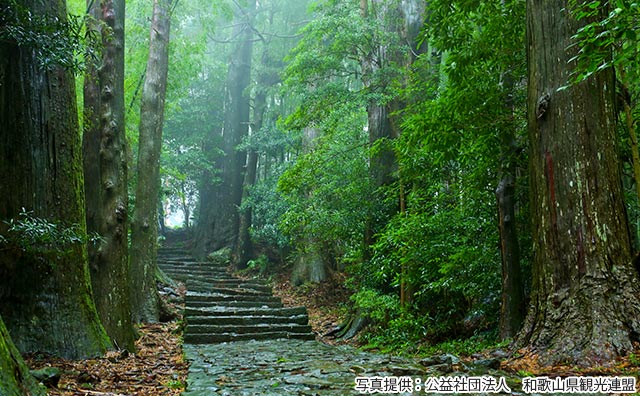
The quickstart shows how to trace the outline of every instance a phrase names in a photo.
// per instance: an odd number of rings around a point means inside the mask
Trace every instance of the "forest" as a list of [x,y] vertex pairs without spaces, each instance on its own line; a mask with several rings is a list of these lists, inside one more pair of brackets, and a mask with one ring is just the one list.
[[140,324],[161,322],[168,315],[157,285],[167,277],[158,267],[158,250],[175,233],[188,236],[187,249],[200,261],[228,251],[230,268],[242,275],[285,280],[298,290],[346,290],[347,297],[323,309],[340,318],[333,333],[364,349],[408,356],[425,356],[438,349],[470,354],[492,347],[508,350],[510,359],[533,361],[538,367],[567,366],[581,370],[615,366],[624,358],[638,365],[640,347],[640,153],[636,129],[640,113],[640,3],[632,0],[253,0],[0,0],[0,395],[43,395],[20,355],[38,352],[68,359],[95,357],[116,349],[134,352]]

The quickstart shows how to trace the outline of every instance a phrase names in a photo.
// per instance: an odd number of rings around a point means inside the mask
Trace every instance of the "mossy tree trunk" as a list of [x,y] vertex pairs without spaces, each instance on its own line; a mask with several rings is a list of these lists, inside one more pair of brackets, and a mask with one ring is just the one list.
[[89,26],[102,40],[102,54],[95,64],[89,59],[89,68],[84,80],[84,125],[83,140],[84,172],[86,183],[86,203],[87,227],[89,232],[96,232],[102,237],[99,243],[89,245],[90,272],[97,310],[108,334],[117,346],[133,351],[135,336],[131,315],[128,246],[128,202],[126,148],[124,109],[124,28],[125,0],[88,0],[87,5],[92,19]]
[[[543,364],[561,363],[588,366],[611,363],[617,357],[630,353],[640,334],[640,309],[638,277],[632,265],[631,243],[623,199],[619,159],[616,151],[615,114],[615,81],[612,69],[604,70],[582,82],[558,91],[568,80],[575,62],[568,62],[578,51],[571,38],[586,21],[578,21],[570,14],[571,6],[569,0],[528,0],[527,7],[529,78],[528,96],[531,180],[531,211],[533,227],[533,279],[531,305],[524,327],[519,336],[519,344],[538,356]],[[607,7],[601,6],[602,17],[607,17]]]
[[[59,65],[42,66],[36,50],[27,43],[0,41],[0,162],[0,220],[15,219],[24,208],[35,216],[68,227],[74,226],[80,237],[86,235],[81,147],[73,74]],[[18,349],[23,352],[40,351],[69,358],[101,355],[110,344],[96,312],[91,290],[85,242],[76,242],[56,249],[44,257],[37,254],[26,254],[19,249],[0,251],[0,312]],[[55,25],[55,18],[66,20],[66,3],[62,1],[46,2],[31,0],[23,0],[15,4],[37,17],[41,17]]]
[[138,169],[136,192],[136,202],[132,225],[131,259],[132,303],[132,313],[135,322],[156,322],[159,317],[159,298],[155,283],[155,275],[157,266],[158,208],[160,181],[159,173],[165,98],[168,73],[168,54],[170,23],[170,9],[172,0],[155,0],[154,3],[150,37],[150,47],[141,101],[141,108],[139,132]]
[[4,324],[0,317],[0,394],[4,396],[45,396],[46,392],[31,375],[28,368],[14,345]]

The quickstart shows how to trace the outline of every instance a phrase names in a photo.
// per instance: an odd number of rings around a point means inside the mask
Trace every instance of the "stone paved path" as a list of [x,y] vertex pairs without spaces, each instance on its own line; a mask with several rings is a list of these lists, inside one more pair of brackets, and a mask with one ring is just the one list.
[[258,280],[245,280],[234,277],[228,272],[226,264],[209,261],[199,262],[188,256],[187,252],[177,249],[165,249],[159,252],[158,265],[168,275],[175,280],[184,282],[187,288],[185,303],[185,312],[186,326],[183,340],[187,344],[206,344],[246,340],[276,339],[280,338],[310,340],[316,339],[308,323],[307,313],[305,307],[291,308],[284,308],[280,299],[273,296],[271,287]]
[[[290,395],[295,396],[354,395],[361,394],[354,388],[356,377],[410,377],[416,386],[413,392],[393,393],[407,395],[439,395],[425,391],[423,386],[429,378],[463,376],[490,376],[497,379],[505,375],[484,363],[456,372],[462,365],[453,361],[455,357],[446,355],[418,363],[413,360],[363,352],[348,346],[330,346],[316,341],[309,326],[306,308],[283,308],[281,301],[272,295],[270,287],[261,282],[242,280],[231,276],[222,264],[197,262],[181,249],[161,249],[158,265],[172,278],[185,283],[188,291],[185,302],[185,315],[184,354],[190,365],[186,390],[182,396],[201,396]],[[506,378],[513,392],[501,394],[523,395],[518,378]],[[485,396],[490,393],[473,393],[479,396]]]

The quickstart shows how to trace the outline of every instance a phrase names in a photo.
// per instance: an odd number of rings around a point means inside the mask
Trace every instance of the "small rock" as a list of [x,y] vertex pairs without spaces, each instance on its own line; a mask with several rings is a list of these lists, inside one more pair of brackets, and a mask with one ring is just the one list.
[[501,364],[501,360],[496,358],[492,359],[481,359],[473,361],[473,365],[478,368],[495,369],[495,370],[499,369]]
[[388,368],[391,373],[395,376],[421,376],[425,374],[425,371],[421,369],[414,367],[413,367],[392,366]]
[[53,367],[46,367],[39,370],[31,370],[31,375],[44,385],[49,388],[57,387],[61,377],[61,373],[60,369]]
[[501,349],[497,349],[491,353],[491,357],[492,356],[499,359],[504,359],[509,357],[510,355],[509,353]]
[[453,370],[453,365],[448,363],[441,363],[443,364],[439,364],[433,365],[429,367],[429,371],[435,372],[434,371],[444,374],[451,373]]
[[437,356],[433,356],[429,358],[422,359],[419,363],[426,367],[443,364],[454,365],[460,362],[459,358],[453,355],[449,354],[445,354]]

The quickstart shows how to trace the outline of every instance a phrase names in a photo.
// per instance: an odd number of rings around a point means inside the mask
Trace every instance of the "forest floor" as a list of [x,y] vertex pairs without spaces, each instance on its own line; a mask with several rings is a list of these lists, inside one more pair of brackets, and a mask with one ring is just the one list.
[[[308,312],[310,325],[318,340],[328,344],[336,344],[337,340],[324,336],[339,326],[345,318],[347,304],[351,293],[345,286],[345,275],[337,273],[326,281],[317,284],[307,283],[295,288],[289,280],[290,276],[284,273],[277,276],[272,282],[274,295],[282,299],[284,306],[305,306]],[[349,344],[357,344],[357,341],[353,340]],[[339,344],[346,344],[345,340]]]
[[180,338],[181,334],[179,322],[159,324],[148,324],[139,328],[140,337],[136,343],[136,353],[120,352],[108,352],[105,357],[81,360],[67,360],[40,354],[26,355],[25,359],[32,370],[38,370],[47,367],[60,369],[61,377],[56,387],[52,384],[47,388],[50,396],[178,396],[184,390],[188,365],[183,359],[182,347]]

